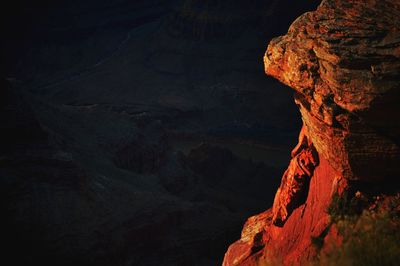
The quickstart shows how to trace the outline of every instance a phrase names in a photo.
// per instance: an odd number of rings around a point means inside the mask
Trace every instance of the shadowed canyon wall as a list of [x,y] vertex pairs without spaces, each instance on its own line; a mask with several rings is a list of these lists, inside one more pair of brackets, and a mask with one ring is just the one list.
[[271,204],[300,125],[295,105],[291,105],[290,90],[272,78],[266,80],[260,60],[264,53],[266,40],[283,33],[294,18],[300,14],[315,7],[315,1],[301,2],[270,0],[211,1],[189,0],[99,0],[38,1],[16,0],[4,5],[6,15],[2,17],[2,31],[0,77],[0,184],[3,215],[1,232],[6,248],[3,252],[12,265],[186,265],[221,265],[226,246],[233,241],[247,216],[263,210],[264,206]]

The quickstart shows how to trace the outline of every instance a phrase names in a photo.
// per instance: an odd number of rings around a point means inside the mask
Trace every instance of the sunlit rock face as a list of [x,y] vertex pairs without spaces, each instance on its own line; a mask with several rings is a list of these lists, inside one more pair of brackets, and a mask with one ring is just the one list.
[[278,226],[282,226],[293,210],[295,209],[305,202],[309,188],[310,179],[313,175],[315,169],[319,163],[318,155],[311,141],[307,135],[306,129],[304,126],[300,133],[298,145],[292,150],[292,158],[288,168],[282,178],[281,185],[276,194],[273,207],[273,223]]
[[272,209],[248,219],[242,233],[241,239],[231,245],[225,255],[224,265],[263,265],[267,262],[283,263],[287,265],[301,264],[312,259],[318,254],[311,242],[312,237],[338,238],[331,232],[330,219],[327,210],[332,201],[333,195],[339,195],[345,191],[363,184],[364,188],[375,189],[383,184],[396,188],[395,178],[399,176],[400,150],[400,120],[396,118],[400,115],[400,92],[399,88],[400,72],[400,1],[360,1],[324,0],[316,11],[307,13],[299,17],[291,26],[287,34],[272,40],[267,49],[264,59],[266,73],[295,89],[295,101],[301,112],[303,124],[298,144],[292,153],[292,158],[276,195]]
[[326,211],[331,202],[331,198],[334,193],[342,193],[347,184],[332,167],[327,160],[317,154],[313,145],[309,140],[307,131],[304,126],[300,133],[299,143],[293,151],[289,166],[284,175],[279,189],[275,196],[273,207],[265,212],[249,218],[242,231],[241,239],[232,244],[226,252],[223,265],[227,266],[236,265],[264,265],[268,263],[275,265],[286,264],[284,265],[301,264],[317,254],[311,242],[312,237],[318,237],[325,231],[329,230],[330,219]]
[[379,179],[399,174],[400,152],[399,148],[400,120],[392,118],[400,113],[399,99],[400,55],[399,43],[400,19],[400,1],[357,1],[349,3],[345,1],[323,1],[317,11],[304,14],[292,24],[287,35],[274,39],[270,44],[264,58],[266,72],[295,89],[297,93],[296,102],[299,105],[303,120],[318,152],[326,158],[332,166],[347,178],[364,180]]

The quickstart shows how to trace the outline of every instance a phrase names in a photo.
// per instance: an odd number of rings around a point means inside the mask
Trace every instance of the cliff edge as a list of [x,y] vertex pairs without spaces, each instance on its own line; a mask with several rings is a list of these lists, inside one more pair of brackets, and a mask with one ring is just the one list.
[[303,14],[291,25],[286,35],[273,39],[268,46],[264,59],[266,73],[274,77],[295,90],[295,101],[301,112],[303,124],[299,137],[299,142],[292,152],[289,166],[284,174],[272,208],[261,214],[249,218],[243,229],[241,239],[231,245],[226,253],[223,265],[264,265],[268,263],[299,264],[313,260],[323,253],[329,253],[329,246],[339,245],[348,238],[338,227],[338,220],[352,218],[355,225],[367,211],[379,213],[390,211],[398,213],[398,186],[396,180],[400,175],[400,104],[400,0],[365,1],[324,0],[315,11]]

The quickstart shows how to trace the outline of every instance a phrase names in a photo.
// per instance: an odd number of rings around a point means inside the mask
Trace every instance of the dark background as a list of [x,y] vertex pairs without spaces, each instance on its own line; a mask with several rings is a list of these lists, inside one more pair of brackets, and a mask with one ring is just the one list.
[[229,244],[238,239],[245,219],[269,207],[288,161],[291,148],[295,145],[301,122],[289,88],[264,75],[262,57],[271,38],[285,33],[293,20],[302,13],[316,7],[317,1],[230,1],[226,0],[144,1],[73,1],[15,1],[3,8],[6,14],[2,18],[0,110],[0,176],[3,213],[2,240],[5,245],[6,259],[11,259],[11,265],[149,265],[219,265]]

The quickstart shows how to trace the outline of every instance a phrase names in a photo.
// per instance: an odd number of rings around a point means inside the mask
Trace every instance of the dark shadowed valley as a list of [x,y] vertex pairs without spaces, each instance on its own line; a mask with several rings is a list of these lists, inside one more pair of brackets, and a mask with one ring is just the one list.
[[0,131],[0,181],[3,215],[2,238],[6,246],[5,259],[16,265],[220,265],[228,245],[239,237],[242,226],[247,218],[271,205],[282,174],[290,159],[290,150],[295,146],[301,125],[300,115],[292,99],[292,90],[273,79],[265,76],[262,59],[268,42],[272,37],[286,33],[288,27],[297,16],[316,7],[317,2],[266,1],[199,1],[195,0],[171,1],[98,1],[37,1],[39,2],[18,1],[7,7],[1,44]]

